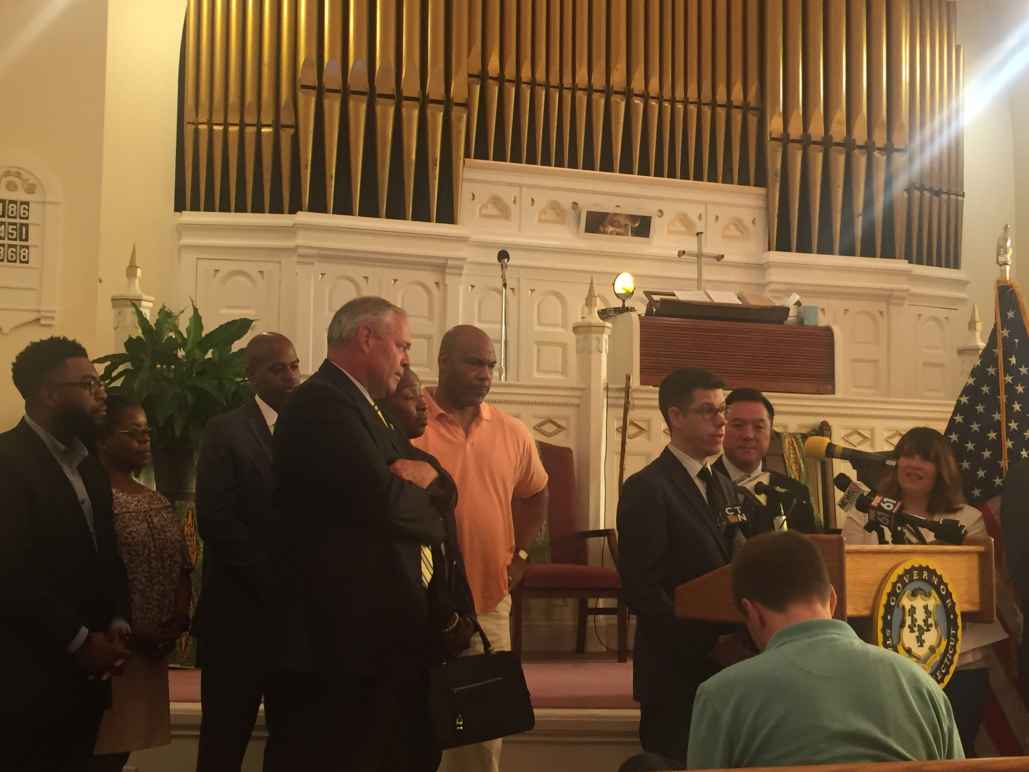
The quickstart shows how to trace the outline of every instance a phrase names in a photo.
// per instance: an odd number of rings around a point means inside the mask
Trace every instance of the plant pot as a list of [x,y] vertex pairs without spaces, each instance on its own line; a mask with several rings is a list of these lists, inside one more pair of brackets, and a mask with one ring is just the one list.
[[152,460],[157,490],[172,502],[195,502],[197,448],[189,444],[165,446],[155,445],[152,450]]

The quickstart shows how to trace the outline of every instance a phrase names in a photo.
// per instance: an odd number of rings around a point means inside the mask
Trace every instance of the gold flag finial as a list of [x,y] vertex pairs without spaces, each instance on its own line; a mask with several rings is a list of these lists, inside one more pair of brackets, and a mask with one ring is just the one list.
[[1013,242],[1011,232],[1011,228],[1009,224],[1005,224],[1004,228],[997,242],[996,260],[998,265],[1001,269],[1003,278],[1007,282],[1010,278],[1010,273],[1013,260]]

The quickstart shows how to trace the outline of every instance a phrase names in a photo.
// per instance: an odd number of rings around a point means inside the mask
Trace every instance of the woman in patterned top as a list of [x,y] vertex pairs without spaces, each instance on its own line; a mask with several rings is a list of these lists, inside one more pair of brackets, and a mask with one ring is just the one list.
[[122,769],[133,751],[170,743],[170,711],[166,660],[179,636],[189,628],[191,566],[180,520],[169,500],[134,479],[134,475],[151,462],[150,433],[145,412],[140,405],[116,394],[107,399],[107,417],[98,439],[99,456],[110,477],[113,493],[114,524],[120,554],[128,570],[133,657],[127,662],[123,675],[114,677],[112,706],[104,713],[90,772],[113,772]]

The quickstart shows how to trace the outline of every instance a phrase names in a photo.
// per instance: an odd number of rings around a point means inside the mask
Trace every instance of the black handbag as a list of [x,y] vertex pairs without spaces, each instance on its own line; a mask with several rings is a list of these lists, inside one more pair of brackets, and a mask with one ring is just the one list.
[[469,745],[530,730],[534,727],[535,718],[520,660],[510,651],[495,652],[481,627],[476,623],[477,631],[483,643],[485,654],[457,657],[430,669],[430,706],[435,740],[440,749]]

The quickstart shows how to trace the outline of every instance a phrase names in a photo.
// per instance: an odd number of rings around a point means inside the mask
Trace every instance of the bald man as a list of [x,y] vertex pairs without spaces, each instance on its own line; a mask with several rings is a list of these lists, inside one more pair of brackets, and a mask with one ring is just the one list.
[[253,337],[246,348],[246,374],[255,396],[241,407],[212,420],[207,427],[199,459],[197,477],[197,521],[204,544],[203,581],[193,631],[198,640],[198,663],[202,669],[201,690],[202,713],[197,772],[229,772],[239,770],[263,699],[269,736],[265,752],[265,770],[274,770],[276,754],[282,740],[277,720],[278,692],[284,688],[273,664],[272,633],[281,623],[273,568],[278,516],[271,504],[276,482],[273,470],[271,442],[278,414],[300,381],[299,360],[292,342],[282,334],[268,332]]
[[[497,357],[488,334],[469,324],[450,329],[442,339],[438,358],[439,386],[427,394],[428,420],[426,431],[413,444],[436,457],[457,483],[458,497],[455,515],[459,543],[479,622],[496,650],[510,650],[510,590],[521,580],[528,562],[528,550],[545,520],[547,505],[547,476],[530,433],[523,423],[484,401],[490,390]],[[501,740],[446,750],[440,769],[449,772],[499,772]],[[475,636],[468,653],[482,653],[482,642]]]

